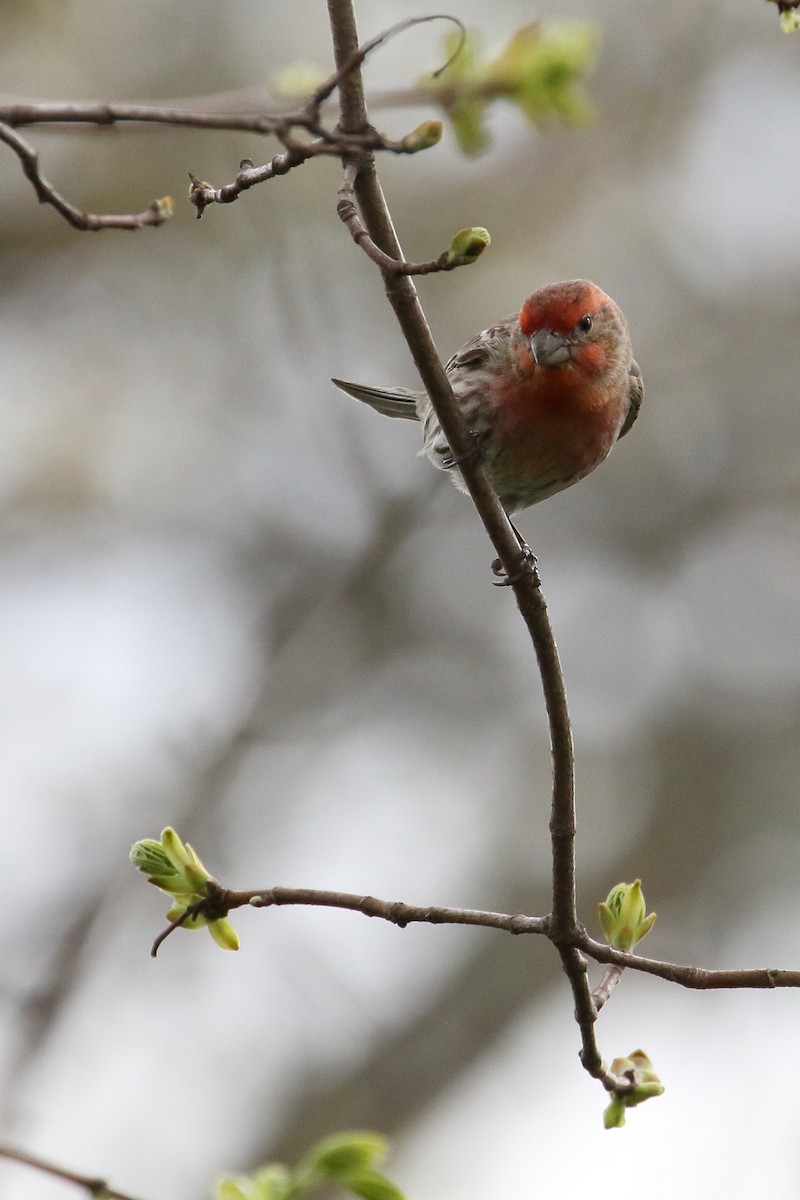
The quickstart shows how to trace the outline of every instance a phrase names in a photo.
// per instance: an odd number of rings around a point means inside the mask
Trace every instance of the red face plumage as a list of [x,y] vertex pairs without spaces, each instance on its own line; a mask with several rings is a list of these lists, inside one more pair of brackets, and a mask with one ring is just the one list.
[[609,297],[593,283],[585,280],[574,280],[548,285],[533,293],[523,304],[519,317],[520,326],[524,336],[529,337],[541,329],[549,329],[556,333],[565,335],[573,331],[583,316],[595,316],[604,305],[609,302]]

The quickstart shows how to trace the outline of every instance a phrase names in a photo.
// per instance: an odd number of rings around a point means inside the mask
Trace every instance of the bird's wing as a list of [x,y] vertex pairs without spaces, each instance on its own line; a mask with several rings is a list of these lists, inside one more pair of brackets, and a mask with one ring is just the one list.
[[372,407],[376,411],[386,416],[417,420],[416,402],[420,394],[411,389],[399,387],[393,388],[381,388],[368,385],[362,385],[334,378],[331,380],[340,390]]
[[644,386],[640,368],[635,360],[631,360],[629,368],[629,378],[628,391],[629,409],[619,436],[623,436],[630,430],[636,419],[642,404],[644,393]]
[[509,337],[518,324],[517,314],[512,314],[479,333],[467,342],[446,362],[445,369],[452,381],[462,375],[468,377],[473,368],[478,370],[493,362],[505,364]]

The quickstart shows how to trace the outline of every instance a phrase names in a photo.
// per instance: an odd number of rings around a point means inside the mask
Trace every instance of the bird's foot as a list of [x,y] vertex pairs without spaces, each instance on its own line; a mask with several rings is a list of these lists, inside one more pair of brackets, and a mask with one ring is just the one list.
[[537,558],[526,543],[521,542],[520,549],[520,555],[515,569],[508,574],[498,557],[491,563],[491,570],[497,578],[493,581],[494,586],[503,587],[511,586],[526,579],[532,579],[537,588],[541,586],[541,581],[539,576]]
[[486,449],[482,439],[473,431],[469,431],[470,446],[468,450],[461,454],[450,453],[441,460],[442,469],[450,470],[465,464],[476,467],[482,466],[486,458]]

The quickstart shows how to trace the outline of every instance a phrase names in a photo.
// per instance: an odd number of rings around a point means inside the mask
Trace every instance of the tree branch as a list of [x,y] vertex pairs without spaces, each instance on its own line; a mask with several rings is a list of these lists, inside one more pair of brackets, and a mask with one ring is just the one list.
[[360,912],[367,916],[381,918],[401,928],[413,923],[466,925],[498,929],[514,934],[547,934],[549,918],[507,914],[478,910],[453,908],[441,906],[418,906],[399,901],[382,900],[372,896],[314,889],[275,887],[253,892],[228,892],[225,911],[248,905],[260,908],[290,905],[306,905],[337,908]]
[[24,173],[32,184],[40,202],[52,205],[73,227],[82,231],[92,231],[109,228],[132,230],[150,226],[160,226],[172,215],[172,203],[169,197],[153,201],[144,212],[136,214],[98,214],[83,212],[67,201],[42,175],[39,168],[39,156],[32,146],[28,143],[8,125],[0,123],[0,141],[4,142],[15,152],[21,163]]
[[690,989],[701,990],[728,989],[771,989],[800,987],[800,971],[766,968],[725,970],[721,969],[709,969],[670,963],[623,952],[595,940],[584,932],[579,941],[582,950],[597,962],[638,970]]
[[608,967],[599,984],[593,990],[592,995],[596,1012],[599,1012],[608,1000],[623,975],[624,967],[613,965]]
[[[552,941],[552,916],[533,916],[444,906],[416,905],[358,894],[324,889],[276,887],[234,891],[212,883],[207,898],[193,904],[156,939],[155,948],[190,916],[201,915],[216,919],[243,907],[265,908],[297,905],[341,909],[384,920],[400,928],[416,923],[462,925],[495,929],[517,935],[529,934],[543,936]],[[586,975],[585,955],[610,967],[593,994],[581,981],[575,986],[580,998],[581,1021],[591,1025],[625,968],[657,976],[684,987],[697,990],[800,988],[800,972],[778,969],[711,970],[645,958],[613,948],[590,937],[582,927],[577,926],[563,943],[563,957],[576,977]],[[589,1005],[586,998],[598,997]]]
[[269,135],[274,133],[277,125],[286,120],[286,116],[238,112],[217,112],[204,108],[201,101],[196,101],[197,107],[167,105],[85,101],[27,102],[0,103],[0,120],[11,127],[46,124],[86,124],[101,127],[120,125],[158,124],[180,127],[237,131]]
[[[481,467],[472,461],[473,449],[411,279],[382,266],[385,289],[413,357],[421,379],[470,494],[511,586],[534,646],[542,682],[549,725],[553,771],[553,784],[550,825],[553,861],[553,903],[550,932],[571,985],[584,1044],[583,1061],[593,1064],[592,1074],[600,1070],[600,1057],[591,1031],[596,1014],[580,953],[575,950],[574,939],[578,928],[575,891],[575,859],[574,757],[567,699],[558,653],[535,565],[521,555],[517,537]],[[357,160],[345,161],[345,168],[356,166],[355,192],[366,229],[374,244],[394,261],[401,261],[403,256],[377,176],[373,155],[366,153]],[[358,51],[358,34],[351,0],[327,0],[338,69],[342,70]],[[339,127],[345,134],[361,134],[370,127],[359,71],[350,72],[340,88],[341,115]]]
[[[154,123],[210,129],[236,130],[276,135],[286,150],[258,169],[249,159],[243,160],[235,180],[218,189],[191,174],[190,202],[196,207],[198,218],[210,203],[229,203],[237,199],[243,191],[289,171],[317,155],[351,156],[363,150],[386,151],[398,154],[416,153],[422,147],[409,138],[395,142],[365,124],[362,132],[344,139],[339,130],[329,131],[321,123],[321,106],[337,88],[348,95],[351,78],[358,77],[358,86],[353,94],[363,96],[359,67],[373,49],[412,26],[434,20],[452,20],[465,36],[464,26],[455,18],[439,15],[410,18],[400,22],[355,49],[317,89],[299,110],[279,115],[214,113],[201,108],[104,103],[25,103],[0,106],[0,138],[15,151],[41,202],[50,203],[74,227],[82,231],[106,228],[134,229],[163,223],[172,213],[171,201],[155,201],[144,213],[127,215],[83,213],[60,195],[39,171],[37,151],[14,131],[16,126],[38,123],[87,123],[105,127],[121,123]],[[459,262],[425,264],[416,272],[411,263],[396,268],[417,273],[454,268]],[[298,141],[293,134],[299,128],[312,136],[310,141]]]
[[355,184],[359,169],[358,165],[351,161],[345,168],[343,180],[338,191],[337,213],[354,240],[374,263],[387,275],[421,275],[452,270],[460,266],[469,265],[476,260],[474,256],[455,256],[447,249],[437,259],[422,263],[413,263],[403,260],[398,260],[387,254],[373,241],[359,216],[355,198]]
[[137,1200],[132,1195],[112,1189],[103,1179],[88,1176],[68,1170],[31,1154],[0,1145],[0,1158],[25,1165],[50,1176],[75,1185],[83,1189],[95,1200]]

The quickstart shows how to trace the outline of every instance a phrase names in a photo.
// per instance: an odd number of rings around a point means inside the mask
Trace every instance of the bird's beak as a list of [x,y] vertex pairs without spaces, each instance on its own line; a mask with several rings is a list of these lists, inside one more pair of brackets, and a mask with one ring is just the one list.
[[572,357],[571,348],[567,338],[548,329],[540,329],[530,338],[530,345],[532,356],[537,364],[548,367],[559,366],[570,361]]

